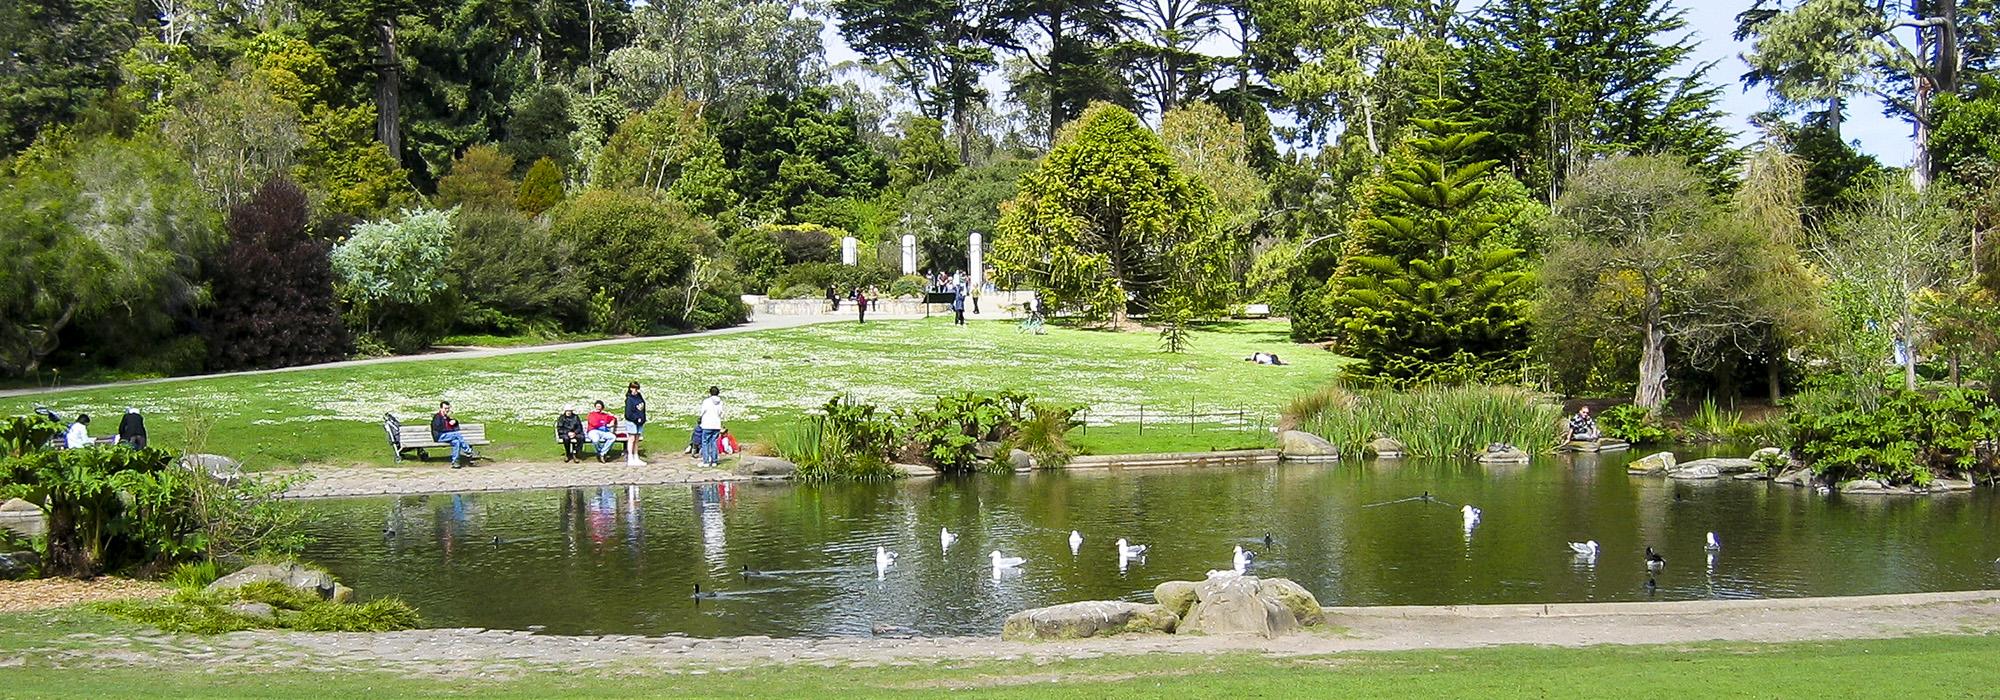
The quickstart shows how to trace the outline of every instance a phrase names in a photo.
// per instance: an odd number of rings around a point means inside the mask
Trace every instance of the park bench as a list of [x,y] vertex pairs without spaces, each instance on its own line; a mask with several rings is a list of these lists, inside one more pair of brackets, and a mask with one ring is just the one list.
[[1241,316],[1247,318],[1269,318],[1271,311],[1269,304],[1259,303],[1252,303],[1244,306]]
[[[405,426],[394,414],[385,413],[383,425],[397,462],[401,461],[404,452],[417,451],[420,460],[427,460],[427,449],[449,449],[450,445],[435,441],[431,436],[429,423]],[[490,444],[486,437],[484,424],[460,423],[458,428],[469,446],[482,446]]]
[[[634,436],[637,431],[637,426],[631,422],[621,419],[616,424],[614,432],[615,439],[613,453],[621,451],[629,451]],[[585,453],[594,454],[595,446],[586,440],[584,447]],[[559,448],[562,446],[562,440],[558,437],[552,436],[552,439]]]

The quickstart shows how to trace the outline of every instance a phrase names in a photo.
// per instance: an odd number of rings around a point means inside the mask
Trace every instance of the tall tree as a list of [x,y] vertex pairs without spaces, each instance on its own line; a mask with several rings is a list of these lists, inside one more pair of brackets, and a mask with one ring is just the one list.
[[[1299,122],[1299,141],[1310,144],[1331,143],[1342,135],[1365,145],[1368,153],[1379,158],[1398,140],[1397,132],[1425,98],[1440,98],[1454,60],[1447,44],[1452,4],[1435,0],[1343,0],[1336,2],[1295,2],[1287,0],[1264,0],[1247,4],[1260,33],[1251,47],[1251,57],[1281,92],[1281,100]],[[1331,133],[1336,125],[1344,131]]]
[[1091,101],[1100,99],[1129,105],[1131,97],[1114,70],[1107,63],[1107,49],[1122,18],[1115,0],[1003,0],[999,14],[1009,31],[994,40],[997,46],[1020,57],[1029,69],[1015,89],[1040,93],[1027,103],[1038,107],[1047,134],[1052,140],[1066,122],[1077,117]]
[[110,90],[118,76],[118,58],[136,39],[133,22],[129,21],[130,3],[117,0],[38,0],[0,3],[0,35],[7,38],[8,46],[0,51],[0,154],[12,154],[28,146],[46,126],[72,121],[91,101]]
[[1122,21],[1116,24],[1120,42],[1116,48],[1121,63],[1126,65],[1137,97],[1149,103],[1153,113],[1163,115],[1188,102],[1207,94],[1223,62],[1222,58],[1207,53],[1203,45],[1222,31],[1220,20],[1227,10],[1214,0],[1117,0]]
[[1870,387],[1868,377],[1879,372],[1885,359],[1893,357],[1901,367],[1907,389],[1916,389],[1916,367],[1931,339],[1923,322],[1922,303],[1928,293],[1966,283],[1970,241],[1950,200],[1939,190],[1916,191],[1912,182],[1880,181],[1858,208],[1830,222],[1809,248],[1815,266],[1827,279],[1827,297],[1837,325],[1824,352],[1851,374],[1853,391],[1879,390],[1879,379]]
[[983,103],[988,96],[980,81],[984,72],[997,65],[992,45],[1005,29],[997,12],[1002,5],[997,1],[959,2],[952,0],[837,0],[832,4],[840,17],[840,32],[855,49],[888,72],[895,82],[910,94],[925,117],[950,120],[957,141],[960,162],[970,162],[975,129],[972,122],[974,106]]
[[599,157],[593,184],[599,187],[653,190],[671,197],[697,213],[712,216],[735,206],[738,200],[720,143],[701,114],[701,105],[670,93],[645,112],[635,113],[621,124]]
[[833,200],[873,198],[887,182],[887,165],[877,153],[860,139],[856,112],[849,108],[835,108],[828,93],[814,88],[795,98],[776,94],[751,104],[742,116],[719,124],[716,134],[749,218],[774,217],[794,223]]
[[305,191],[288,181],[273,178],[230,210],[227,223],[229,241],[215,259],[215,266],[228,272],[213,278],[213,305],[204,312],[202,331],[208,347],[210,367],[218,370],[281,367],[337,360],[347,355],[348,339],[336,305],[327,244],[309,235],[307,221],[309,207]]
[[678,92],[700,105],[733,117],[766,95],[796,96],[822,82],[825,73],[821,33],[823,26],[806,4],[793,0],[671,0],[640,5],[633,13],[631,42],[610,52],[604,63],[613,89],[630,107],[642,108],[668,92]]

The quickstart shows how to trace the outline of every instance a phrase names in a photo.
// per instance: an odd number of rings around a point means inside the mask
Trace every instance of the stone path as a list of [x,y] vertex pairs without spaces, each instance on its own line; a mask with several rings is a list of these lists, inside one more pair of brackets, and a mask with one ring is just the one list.
[[275,471],[262,473],[279,478],[302,473],[313,477],[291,487],[285,495],[292,498],[313,498],[586,487],[694,483],[750,480],[754,477],[736,475],[725,469],[703,469],[691,458],[677,454],[650,458],[647,466],[628,466],[622,461],[600,464],[593,458],[581,464],[504,462],[500,463],[479,462],[457,471],[445,466],[422,466],[323,468]]
[[1238,637],[1153,635],[1059,642],[1009,642],[989,637],[893,639],[848,638],[806,639],[603,636],[546,636],[518,630],[432,629],[378,634],[251,632],[202,637],[146,632],[128,636],[77,634],[22,653],[44,655],[60,666],[197,666],[220,672],[255,672],[273,668],[309,668],[325,671],[386,671],[423,676],[505,678],[533,672],[670,673],[722,672],[772,664],[857,667],[931,665],[944,662],[1084,659],[1109,655],[1255,653],[1279,656],[1318,655],[1344,652],[1466,648],[1520,644],[1568,646],[1718,642],[1775,642],[1896,637],[1932,634],[1988,634],[2000,632],[2000,590],[1975,592],[1756,601],[1360,608],[1327,608],[1337,632],[1308,632],[1270,640]]

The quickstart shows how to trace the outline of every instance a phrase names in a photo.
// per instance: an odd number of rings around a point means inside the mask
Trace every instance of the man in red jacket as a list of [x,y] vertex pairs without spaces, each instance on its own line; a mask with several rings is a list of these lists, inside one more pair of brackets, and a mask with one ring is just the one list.
[[618,418],[605,411],[605,405],[601,400],[594,402],[592,411],[585,416],[586,439],[596,447],[600,463],[605,462],[611,445],[617,441],[616,430]]

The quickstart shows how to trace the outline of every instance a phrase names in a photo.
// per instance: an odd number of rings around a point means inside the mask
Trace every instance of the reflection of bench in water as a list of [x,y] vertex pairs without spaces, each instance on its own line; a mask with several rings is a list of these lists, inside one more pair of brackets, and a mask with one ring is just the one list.
[[[419,460],[427,460],[427,449],[449,449],[450,445],[434,441],[428,424],[404,426],[393,414],[385,413],[383,425],[391,447],[394,451],[396,461],[400,462],[405,451],[417,451]],[[480,446],[489,445],[483,424],[459,423],[459,431],[469,446]]]

